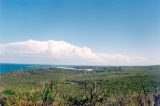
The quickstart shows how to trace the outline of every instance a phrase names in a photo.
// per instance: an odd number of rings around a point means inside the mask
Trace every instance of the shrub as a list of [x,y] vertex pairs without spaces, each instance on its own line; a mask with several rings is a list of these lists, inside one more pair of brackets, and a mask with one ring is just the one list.
[[9,95],[15,95],[16,93],[11,89],[5,89],[3,92],[4,94]]

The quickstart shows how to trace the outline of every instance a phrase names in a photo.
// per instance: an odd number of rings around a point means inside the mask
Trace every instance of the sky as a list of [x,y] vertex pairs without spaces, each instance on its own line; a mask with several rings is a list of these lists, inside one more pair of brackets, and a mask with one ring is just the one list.
[[151,65],[160,64],[160,48],[159,50],[160,42],[160,0],[0,0],[0,63],[31,63],[54,64],[62,64],[95,65]]

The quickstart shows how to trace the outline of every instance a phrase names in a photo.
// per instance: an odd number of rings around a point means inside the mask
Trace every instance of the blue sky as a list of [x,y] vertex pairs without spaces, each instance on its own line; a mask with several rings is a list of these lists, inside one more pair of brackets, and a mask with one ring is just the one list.
[[[0,43],[4,43],[24,41],[30,39],[39,41],[56,40],[56,41],[61,40],[81,47],[85,46],[90,48],[96,52],[102,52],[114,54],[118,53],[136,56],[142,56],[146,57],[150,59],[157,59],[160,53],[159,47],[160,43],[160,1],[158,0],[0,0]],[[159,64],[160,60],[154,60],[157,61],[152,64]]]

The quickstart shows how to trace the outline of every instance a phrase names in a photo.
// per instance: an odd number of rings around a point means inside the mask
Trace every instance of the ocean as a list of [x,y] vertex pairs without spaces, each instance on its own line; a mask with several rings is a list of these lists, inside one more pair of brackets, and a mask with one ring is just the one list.
[[30,69],[37,68],[51,67],[54,67],[54,65],[46,65],[32,64],[14,64],[4,63],[0,63],[0,73],[4,73],[18,70]]

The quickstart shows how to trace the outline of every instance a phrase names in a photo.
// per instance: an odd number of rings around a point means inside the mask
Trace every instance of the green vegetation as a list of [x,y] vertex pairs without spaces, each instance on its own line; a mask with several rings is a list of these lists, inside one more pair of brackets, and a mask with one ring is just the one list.
[[[51,68],[41,69],[34,69],[25,71],[18,71],[2,74],[0,82],[0,104],[6,106],[160,106],[160,66],[133,66],[111,67],[85,66],[73,66],[74,69]],[[93,69],[91,70],[85,70],[87,69]]]

